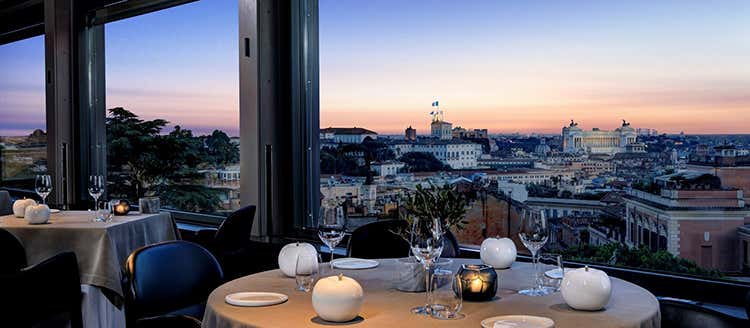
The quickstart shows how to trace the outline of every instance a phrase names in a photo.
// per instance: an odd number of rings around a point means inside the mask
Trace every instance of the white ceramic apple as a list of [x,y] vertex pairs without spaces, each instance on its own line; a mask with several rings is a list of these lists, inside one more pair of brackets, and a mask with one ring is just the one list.
[[605,307],[609,301],[612,293],[611,280],[604,271],[586,267],[568,271],[565,272],[561,287],[561,294],[566,303],[572,308],[577,310],[594,311],[599,310]]
[[308,243],[304,243],[296,242],[297,243],[286,244],[281,250],[278,256],[278,264],[281,271],[288,277],[295,277],[296,269],[296,263],[298,256],[308,254],[313,256],[317,256],[317,249],[312,245]]
[[49,220],[50,216],[50,210],[48,206],[44,204],[39,205],[34,205],[26,207],[25,215],[24,217],[29,224],[41,224],[45,223]]
[[312,304],[314,309],[320,318],[327,321],[336,322],[344,322],[354,320],[359,314],[363,301],[364,294],[361,285],[354,279],[339,274],[338,276],[330,276],[319,280],[314,287],[312,293]]
[[32,199],[28,199],[24,198],[25,199],[20,199],[15,201],[13,204],[13,213],[15,217],[20,218],[24,218],[25,216],[25,211],[28,206],[33,206],[37,205],[37,202]]
[[483,263],[498,269],[508,269],[514,262],[516,260],[517,252],[516,246],[512,240],[508,238],[487,238],[482,242],[480,252],[480,257]]

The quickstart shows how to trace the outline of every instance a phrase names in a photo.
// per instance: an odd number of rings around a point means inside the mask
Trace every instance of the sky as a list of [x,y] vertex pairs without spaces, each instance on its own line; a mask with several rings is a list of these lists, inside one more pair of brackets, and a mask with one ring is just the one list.
[[[669,133],[749,133],[750,85],[750,0],[701,1],[695,0],[568,1],[450,0],[320,0],[320,58],[321,126],[360,126],[385,134],[400,134],[409,124],[422,133],[428,133],[430,104],[438,99],[448,121],[467,128],[486,128],[495,133],[556,133],[573,118],[584,128],[613,129],[625,118],[636,127],[652,128]],[[122,106],[145,118],[164,118],[200,134],[219,129],[238,135],[237,6],[234,0],[205,0],[106,25],[107,107]],[[24,133],[44,125],[43,37],[0,46],[0,136]]]

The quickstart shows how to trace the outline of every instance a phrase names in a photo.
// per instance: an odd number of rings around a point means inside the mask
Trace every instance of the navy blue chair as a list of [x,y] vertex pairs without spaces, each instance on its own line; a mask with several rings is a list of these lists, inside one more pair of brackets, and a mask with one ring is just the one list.
[[195,243],[184,241],[169,241],[161,243],[145,246],[134,251],[125,262],[123,278],[123,289],[125,296],[125,313],[128,327],[137,327],[141,319],[155,320],[163,316],[187,316],[199,321],[203,315],[208,295],[223,282],[223,272],[218,261],[207,249]]
[[12,214],[12,204],[11,200],[10,195],[7,190],[0,190],[0,216],[3,216]]
[[225,279],[229,280],[249,274],[255,269],[251,267],[253,255],[250,239],[256,211],[256,206],[250,205],[236,210],[223,220],[218,229],[204,229],[197,232],[197,242],[211,251],[221,264],[225,275]]
[[[351,235],[347,250],[350,257],[364,258],[368,259],[381,258],[398,258],[410,256],[410,243],[400,236],[394,233],[400,231],[409,231],[410,228],[405,220],[381,220],[366,224],[354,230]],[[448,258],[452,258],[459,257],[459,252],[458,243],[454,235],[448,230],[444,237],[444,248],[441,257]]]
[[721,328],[750,327],[750,321],[734,317],[704,306],[699,302],[681,299],[666,297],[658,297],[662,319],[661,320],[661,327],[666,328],[678,327],[683,328],[693,328],[704,327]]
[[0,275],[0,290],[3,294],[0,298],[0,326],[7,327],[62,327],[83,328],[82,320],[81,303],[82,299],[77,259],[73,252],[64,252],[15,273]]
[[0,274],[6,274],[18,272],[23,268],[27,266],[25,250],[20,240],[15,235],[4,229],[0,229]]

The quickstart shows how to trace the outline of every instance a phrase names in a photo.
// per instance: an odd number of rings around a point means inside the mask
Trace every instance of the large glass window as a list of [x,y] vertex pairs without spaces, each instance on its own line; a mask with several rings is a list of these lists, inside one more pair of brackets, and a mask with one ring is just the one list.
[[7,189],[20,196],[25,191],[34,191],[34,175],[47,173],[47,140],[45,111],[45,65],[44,36],[39,36],[0,46],[0,188]]
[[216,214],[224,214],[239,208],[239,190],[240,180],[239,157],[238,53],[237,44],[238,25],[237,3],[232,1],[199,1],[177,7],[106,24],[106,79],[108,163],[109,191],[111,198],[127,198],[133,200],[143,196],[159,196],[163,207],[183,211]]
[[560,3],[553,1],[518,2],[496,1],[351,1],[319,0],[320,135],[320,187],[334,186],[336,193],[322,193],[344,201],[353,226],[398,216],[404,200],[418,186],[448,186],[467,199],[463,228],[452,231],[462,245],[474,248],[489,236],[512,237],[522,253],[527,251],[517,238],[520,214],[526,208],[544,212],[552,230],[545,251],[562,253],[567,259],[714,277],[747,279],[748,267],[744,258],[748,228],[750,182],[750,128],[746,123],[750,66],[744,63],[750,52],[747,36],[733,32],[750,30],[747,2],[725,1],[719,6],[713,3],[670,1],[656,3],[649,1]]

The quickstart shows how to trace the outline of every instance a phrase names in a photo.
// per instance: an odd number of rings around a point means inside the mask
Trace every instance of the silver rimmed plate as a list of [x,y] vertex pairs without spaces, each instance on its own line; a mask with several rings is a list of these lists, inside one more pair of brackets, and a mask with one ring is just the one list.
[[240,292],[236,293],[230,294],[225,297],[225,301],[229,304],[237,306],[254,307],[267,306],[274,305],[286,302],[288,300],[288,296],[283,294],[270,292]]
[[481,322],[482,328],[554,328],[554,322],[551,318],[544,317],[525,315],[508,315],[504,316],[498,316],[485,319]]
[[340,258],[342,259],[337,259],[333,261],[333,265],[335,268],[342,269],[357,270],[374,268],[378,266],[379,262],[374,260],[354,258]]

